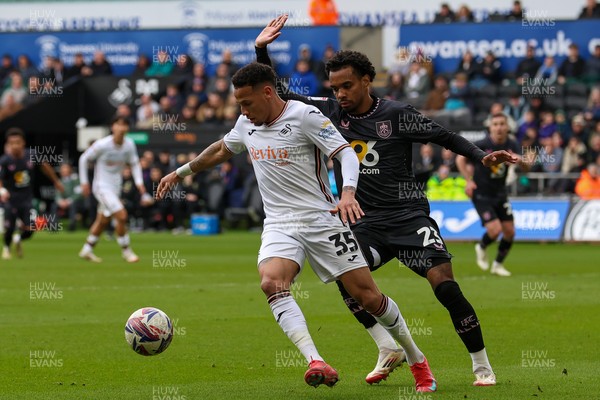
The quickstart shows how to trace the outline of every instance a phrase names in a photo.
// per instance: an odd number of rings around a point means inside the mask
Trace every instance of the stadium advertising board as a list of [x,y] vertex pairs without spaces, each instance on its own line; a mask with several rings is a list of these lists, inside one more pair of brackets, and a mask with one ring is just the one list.
[[[110,30],[115,29],[122,30],[187,28],[264,26],[270,19],[285,13],[291,15],[287,26],[308,26],[313,24],[309,10],[309,2],[305,0],[272,1],[258,0],[251,3],[241,0],[202,1],[198,0],[172,0],[168,1],[147,1],[142,4],[138,1],[120,1],[64,2],[51,1],[38,3],[22,2],[13,2],[0,5],[0,31],[9,31]],[[400,8],[398,3],[387,0],[337,0],[336,4],[339,15],[339,24],[343,26],[395,26],[405,23],[431,23],[440,7],[439,0],[424,0],[417,2],[402,2]],[[575,19],[583,6],[574,7],[567,2],[539,0],[528,0],[524,6],[528,13],[558,19]],[[495,4],[487,0],[470,0],[469,5],[477,22],[496,12],[507,13],[511,3]],[[451,0],[446,2],[456,11],[462,4],[463,0]]]
[[[10,40],[0,40],[0,54],[27,54],[32,60],[34,64],[39,66],[47,56],[59,57],[68,66],[72,65],[75,53],[83,53],[86,63],[90,62],[95,51],[100,50],[104,52],[116,75],[130,75],[133,71],[139,54],[146,54],[151,61],[157,57],[159,51],[164,51],[172,63],[176,62],[181,55],[187,54],[197,61],[205,63],[208,73],[212,75],[216,67],[220,63],[223,50],[228,49],[232,50],[234,61],[240,66],[255,60],[254,41],[261,29],[255,28],[244,29],[163,30],[141,31],[121,31],[18,33],[10,33]],[[311,27],[286,30],[285,35],[269,46],[270,54],[280,74],[287,75],[292,72],[300,45],[310,43],[314,56],[320,58],[326,46],[330,44],[339,49],[339,27]]]
[[536,46],[536,55],[540,60],[545,56],[554,56],[558,63],[568,55],[568,47],[572,42],[579,46],[581,56],[585,59],[589,58],[595,46],[600,43],[600,20],[590,21],[557,21],[545,20],[543,26],[535,25],[535,21],[511,22],[491,22],[483,24],[470,23],[457,25],[453,24],[403,25],[399,30],[399,45],[414,49],[419,48],[432,58],[436,72],[451,72],[455,71],[463,53],[468,49],[476,56],[483,57],[487,51],[492,50],[501,61],[503,71],[514,71],[519,61],[525,57],[528,44]]
[[591,200],[589,201],[580,201],[575,204],[570,212],[566,222],[564,237],[566,241],[600,241],[600,200]]
[[[511,200],[516,232],[516,240],[529,241],[541,240],[546,241],[558,241],[562,239],[563,229],[569,213],[570,204],[568,200]],[[480,219],[471,202],[463,201],[431,201],[431,216],[437,223],[440,229],[441,236],[448,240],[479,240],[484,232]],[[597,235],[595,240],[600,240],[600,235]]]

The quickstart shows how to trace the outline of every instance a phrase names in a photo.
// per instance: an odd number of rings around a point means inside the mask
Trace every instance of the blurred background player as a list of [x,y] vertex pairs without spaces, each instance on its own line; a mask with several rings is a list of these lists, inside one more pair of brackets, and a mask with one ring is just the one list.
[[[511,276],[510,272],[504,267],[503,262],[508,254],[513,242],[515,233],[514,220],[510,203],[507,196],[506,181],[509,168],[504,164],[497,165],[490,168],[475,164],[472,177],[467,167],[467,161],[465,157],[459,156],[456,162],[458,169],[467,181],[465,192],[471,198],[486,231],[480,241],[475,247],[477,259],[477,264],[482,270],[486,271],[490,269],[486,248],[502,234],[502,238],[499,245],[497,255],[491,267],[491,273],[500,276]],[[489,128],[490,135],[474,144],[488,154],[500,150],[508,151],[520,160],[518,144],[508,137],[509,129],[507,116],[502,113],[492,115]]]
[[[17,219],[21,221],[21,233],[14,235],[15,248],[18,258],[23,256],[21,241],[28,239],[32,236],[36,226],[32,224],[31,215],[33,194],[32,185],[32,177],[33,167],[36,162],[35,153],[25,147],[25,133],[19,128],[9,128],[6,133],[5,153],[0,159],[0,177],[1,185],[0,198],[5,204],[5,224],[4,245],[1,257],[6,260],[11,259],[10,247],[13,240],[13,234],[16,229]],[[47,162],[39,163],[41,171],[51,180],[58,191],[64,191],[63,186],[55,172]]]
[[130,164],[135,184],[142,197],[142,201],[152,201],[151,197],[146,192],[143,182],[142,173],[138,157],[137,149],[133,141],[125,136],[129,129],[129,119],[118,115],[113,120],[111,125],[112,135],[99,139],[80,156],[79,165],[81,188],[83,196],[88,197],[90,193],[90,189],[87,171],[88,162],[95,162],[93,187],[92,192],[98,202],[98,210],[96,218],[90,229],[86,242],[79,253],[80,257],[93,262],[102,262],[100,258],[94,254],[93,249],[97,243],[100,235],[114,217],[116,223],[115,230],[117,237],[117,242],[122,249],[122,256],[128,262],[138,262],[139,258],[130,247],[130,240],[127,230],[128,214],[120,199],[123,170],[126,164]]

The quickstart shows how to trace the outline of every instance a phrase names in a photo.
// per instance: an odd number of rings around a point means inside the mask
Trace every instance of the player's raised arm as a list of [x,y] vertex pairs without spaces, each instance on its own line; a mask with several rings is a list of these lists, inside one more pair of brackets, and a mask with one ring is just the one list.
[[[264,48],[266,49],[267,45],[271,43],[279,37],[284,26],[288,18],[288,14],[283,14],[274,19],[269,22],[263,30],[257,37],[255,41],[255,47],[260,49]],[[262,62],[263,64],[267,64],[266,62]],[[269,63],[270,66],[270,59],[268,59]],[[261,62],[260,59],[256,61]]]
[[[267,46],[278,38],[288,18],[287,13],[270,21],[260,34],[257,37],[255,41],[255,51],[258,63],[273,66],[268,53]],[[276,88],[279,95],[283,100],[296,100],[304,103],[313,105],[318,108],[328,116],[333,108],[330,102],[334,101],[330,99],[314,97],[309,97],[297,94],[291,91],[285,83],[281,79],[277,79],[276,84]]]
[[158,186],[156,193],[156,199],[160,199],[172,188],[183,180],[186,176],[194,174],[213,167],[230,159],[235,154],[225,145],[224,138],[207,147],[204,151],[193,160],[162,178]]

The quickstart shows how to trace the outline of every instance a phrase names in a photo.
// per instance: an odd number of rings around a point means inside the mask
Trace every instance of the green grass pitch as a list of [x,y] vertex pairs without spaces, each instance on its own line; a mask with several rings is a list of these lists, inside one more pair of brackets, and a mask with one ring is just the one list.
[[[25,258],[0,262],[0,325],[3,346],[0,357],[0,399],[148,399],[399,399],[600,399],[598,332],[600,328],[600,246],[516,243],[505,265],[514,273],[510,278],[496,278],[477,269],[472,244],[450,243],[456,278],[478,313],[491,362],[499,379],[497,387],[472,388],[471,362],[444,309],[435,298],[426,281],[393,261],[373,274],[380,288],[397,301],[417,343],[427,356],[440,388],[436,394],[415,395],[412,376],[406,366],[394,372],[386,382],[370,387],[363,379],[376,363],[376,348],[368,335],[346,309],[334,284],[322,285],[307,265],[293,289],[320,352],[340,373],[340,381],[335,388],[320,387],[315,390],[304,383],[305,363],[274,321],[259,286],[255,263],[260,237],[257,233],[232,232],[212,237],[173,236],[168,234],[132,234],[133,247],[142,260],[133,266],[122,261],[116,243],[102,239],[96,250],[105,262],[92,265],[77,258],[85,233],[38,233],[25,246]],[[146,358],[133,352],[124,340],[124,325],[130,313],[143,306],[159,307],[174,320],[176,334],[169,349],[161,355]]]

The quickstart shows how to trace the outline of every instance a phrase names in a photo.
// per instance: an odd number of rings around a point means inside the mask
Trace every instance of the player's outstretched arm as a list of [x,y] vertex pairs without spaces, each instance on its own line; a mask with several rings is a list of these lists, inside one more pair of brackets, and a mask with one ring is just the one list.
[[213,167],[230,159],[234,155],[226,146],[223,139],[221,139],[208,147],[199,155],[193,160],[162,178],[156,191],[156,199],[159,200],[176,185],[182,181],[185,176],[191,175]]
[[468,160],[465,156],[458,155],[456,159],[456,166],[460,173],[465,179],[467,183],[465,188],[465,192],[467,196],[471,198],[473,194],[473,192],[477,187],[475,183],[472,178],[472,175],[469,170],[468,164]]
[[485,156],[481,161],[483,165],[489,168],[490,167],[504,163],[514,164],[519,161],[519,157],[504,150],[498,150],[500,151],[495,151]]

